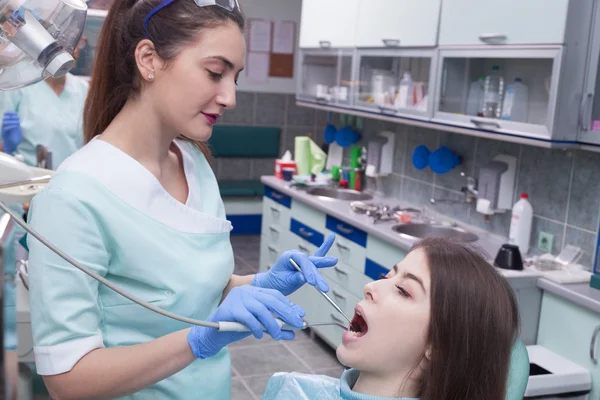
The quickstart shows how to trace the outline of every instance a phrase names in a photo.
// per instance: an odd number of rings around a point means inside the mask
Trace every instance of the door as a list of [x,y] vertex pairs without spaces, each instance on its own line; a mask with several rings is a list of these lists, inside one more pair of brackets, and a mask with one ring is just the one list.
[[441,0],[361,0],[360,5],[356,41],[357,47],[366,47],[370,48],[383,47],[416,47],[435,46],[437,42],[437,35]]
[[303,0],[300,33],[300,40],[299,47],[304,48],[350,48],[355,47],[356,30],[358,14],[359,0]]
[[600,101],[597,100],[600,98],[600,5],[595,3],[594,21],[590,38],[591,43],[589,47],[588,68],[582,100],[579,119],[580,125],[580,141],[584,143],[600,145]]
[[557,99],[557,89],[560,72],[562,49],[558,47],[554,49],[496,48],[465,50],[441,50],[437,82],[436,108],[434,112],[434,120],[441,123],[460,126],[494,133],[528,137],[536,139],[551,140],[554,122],[554,115]]
[[444,0],[442,8],[439,45],[509,44],[564,44],[566,22],[568,12],[569,0]]

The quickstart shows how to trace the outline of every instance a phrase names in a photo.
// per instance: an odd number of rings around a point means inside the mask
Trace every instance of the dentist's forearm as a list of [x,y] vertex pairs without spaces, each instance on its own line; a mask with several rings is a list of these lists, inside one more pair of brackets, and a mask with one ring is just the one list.
[[226,287],[223,292],[223,295],[221,301],[226,297],[231,289],[238,286],[249,285],[251,285],[253,279],[255,275],[248,275],[244,276],[236,275],[232,275],[227,286]]
[[196,360],[187,339],[189,328],[162,337],[147,343],[117,348],[105,348],[94,350],[85,356],[67,373],[51,376],[45,376],[44,380],[53,399],[60,400],[76,399],[81,400],[111,399],[123,397],[139,391],[179,372]]

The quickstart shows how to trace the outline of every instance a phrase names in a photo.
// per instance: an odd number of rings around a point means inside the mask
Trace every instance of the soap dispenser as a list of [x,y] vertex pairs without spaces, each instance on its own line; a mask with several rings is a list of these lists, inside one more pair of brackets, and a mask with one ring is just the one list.
[[507,155],[498,155],[490,162],[486,166],[481,167],[479,175],[478,197],[476,211],[487,216],[505,212],[512,208],[517,161],[516,157]]
[[395,138],[395,133],[386,131],[380,133],[373,139],[368,142],[367,161],[366,171],[365,172],[366,176],[374,178],[381,176],[386,176],[392,173],[394,160]]

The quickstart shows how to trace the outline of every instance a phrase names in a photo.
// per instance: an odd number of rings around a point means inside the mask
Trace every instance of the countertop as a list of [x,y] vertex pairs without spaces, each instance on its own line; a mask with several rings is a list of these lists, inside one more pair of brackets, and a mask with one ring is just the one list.
[[[355,213],[350,207],[348,201],[314,196],[307,193],[305,189],[290,186],[288,182],[279,179],[272,176],[263,176],[261,179],[262,183],[331,216],[341,220],[404,250],[409,250],[415,242],[399,235],[392,230],[392,226],[398,223],[391,221],[382,221],[374,224],[372,219],[362,214]],[[451,220],[456,222],[458,226],[479,235],[479,239],[476,243],[486,254],[488,260],[492,261],[500,248],[508,239],[469,225],[463,224],[444,215],[437,213],[429,207],[428,214],[444,221]],[[528,270],[518,271],[499,269],[506,278],[540,277],[541,275],[535,271]],[[375,196],[369,203],[377,202],[386,204],[390,206],[411,207],[420,208],[420,207],[393,199],[379,196]]]
[[537,284],[540,289],[564,298],[575,304],[579,305],[592,311],[600,314],[600,290],[590,287],[589,283],[569,284],[560,284],[544,278],[539,278]]

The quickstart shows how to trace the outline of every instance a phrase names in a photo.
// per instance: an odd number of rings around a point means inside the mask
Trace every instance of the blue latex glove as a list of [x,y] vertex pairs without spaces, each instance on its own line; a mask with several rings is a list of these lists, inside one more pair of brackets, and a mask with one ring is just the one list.
[[196,358],[204,359],[213,356],[230,343],[243,339],[253,334],[258,339],[263,338],[263,325],[269,335],[278,340],[292,340],[296,335],[291,331],[282,331],[275,320],[274,314],[289,325],[300,328],[304,324],[302,319],[306,314],[302,308],[294,304],[279,292],[274,290],[260,288],[245,285],[232,289],[222,303],[208,319],[209,322],[239,322],[250,328],[250,332],[228,332],[201,326],[194,326],[188,334],[188,342]]
[[[330,291],[327,283],[318,272],[318,268],[334,267],[339,260],[335,257],[324,257],[332,246],[335,239],[335,234],[329,235],[321,246],[311,258],[304,253],[294,250],[283,253],[269,271],[256,274],[251,285],[258,287],[278,290],[286,296],[296,291],[306,283],[317,287],[324,292]],[[299,273],[291,263],[290,258],[296,262],[303,272]]]
[[21,142],[22,138],[22,131],[19,117],[17,113],[12,111],[9,111],[4,114],[2,126],[2,137],[4,152],[11,154],[15,152],[17,147]]

